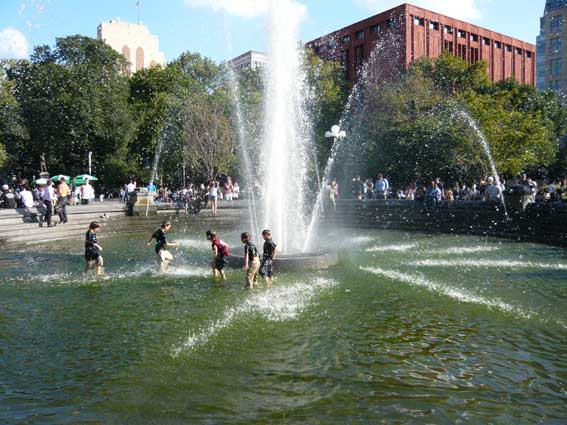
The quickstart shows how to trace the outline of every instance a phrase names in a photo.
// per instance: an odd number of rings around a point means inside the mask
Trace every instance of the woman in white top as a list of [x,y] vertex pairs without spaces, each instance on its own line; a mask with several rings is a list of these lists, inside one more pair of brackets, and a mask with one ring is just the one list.
[[213,215],[216,215],[217,211],[218,188],[218,184],[214,181],[210,183],[209,190],[209,200],[211,204],[212,212]]
[[90,185],[89,180],[85,180],[85,184],[80,187],[80,193],[82,202],[80,202],[84,205],[89,204],[94,197],[94,190],[92,186]]

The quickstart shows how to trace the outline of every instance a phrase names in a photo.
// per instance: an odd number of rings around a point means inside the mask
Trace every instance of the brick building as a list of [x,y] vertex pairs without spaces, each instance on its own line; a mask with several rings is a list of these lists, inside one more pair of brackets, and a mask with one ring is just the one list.
[[404,4],[379,14],[307,43],[306,46],[311,49],[324,60],[340,60],[347,70],[349,80],[354,82],[357,78],[358,71],[380,41],[391,44],[389,56],[394,49],[398,68],[406,68],[416,59],[426,56],[432,58],[438,57],[443,51],[448,51],[472,64],[483,59],[488,65],[488,73],[492,81],[498,81],[513,77],[522,84],[535,85],[536,77],[536,49],[535,45],[409,4]]

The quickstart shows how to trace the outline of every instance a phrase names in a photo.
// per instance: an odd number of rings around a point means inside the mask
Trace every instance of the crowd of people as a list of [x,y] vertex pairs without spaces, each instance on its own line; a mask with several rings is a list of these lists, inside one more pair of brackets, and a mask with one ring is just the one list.
[[[145,188],[147,191],[154,194],[154,200],[157,202],[169,203],[170,202],[178,206],[178,208],[187,210],[189,205],[196,200],[202,200],[210,206],[213,215],[216,215],[218,211],[218,200],[231,201],[241,199],[241,190],[238,181],[233,183],[231,176],[227,176],[223,184],[216,180],[211,181],[207,186],[203,183],[199,184],[190,183],[180,188],[170,188],[167,186],[163,186],[158,189],[152,180]],[[132,193],[139,189],[136,180],[131,180],[120,190],[119,197],[121,202],[127,203]]]
[[[40,226],[52,227],[58,224],[64,224],[68,222],[67,205],[89,204],[95,201],[95,191],[89,180],[85,179],[82,184],[68,183],[65,176],[61,176],[55,181],[48,179],[32,185],[24,178],[20,179],[12,188],[8,183],[3,184],[0,196],[0,209],[20,209],[25,219],[31,221],[37,218]],[[54,220],[57,215],[58,221]]]
[[[517,180],[516,184],[508,187],[493,176],[489,176],[471,184],[462,183],[458,182],[452,185],[447,185],[438,178],[428,181],[412,181],[403,188],[393,189],[387,178],[380,173],[374,178],[368,178],[362,182],[361,176],[355,176],[352,181],[351,190],[351,199],[363,200],[376,199],[403,199],[422,202],[431,205],[443,201],[483,201],[493,203],[499,203],[508,190],[514,190],[519,187],[524,188],[524,193],[529,193],[532,202],[567,202],[567,176],[560,179],[553,179],[548,183],[540,185],[527,174],[522,174],[521,178]],[[329,187],[329,196],[333,204],[338,195],[338,188],[334,180]]]

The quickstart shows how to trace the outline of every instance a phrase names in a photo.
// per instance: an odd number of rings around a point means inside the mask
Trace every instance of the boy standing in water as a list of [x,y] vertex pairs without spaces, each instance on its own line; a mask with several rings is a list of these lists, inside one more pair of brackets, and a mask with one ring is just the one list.
[[273,261],[276,257],[276,244],[272,241],[271,236],[271,231],[267,229],[262,232],[262,236],[265,241],[263,249],[263,257],[260,268],[259,272],[269,286],[272,283],[273,273]]
[[218,238],[216,232],[209,230],[206,233],[207,238],[212,244],[212,249],[213,257],[212,262],[213,276],[215,279],[220,272],[221,277],[223,284],[226,280],[226,276],[224,270],[225,265],[226,267],[226,257],[230,255],[229,248],[227,244]]
[[147,246],[151,244],[153,239],[156,239],[156,244],[155,251],[157,255],[159,267],[159,270],[162,274],[173,259],[173,255],[165,248],[171,247],[175,247],[180,246],[176,243],[172,243],[167,241],[166,233],[171,229],[171,223],[168,221],[164,221],[161,226],[157,231],[153,233],[150,239],[147,243]]
[[258,271],[260,267],[260,263],[257,249],[251,241],[251,237],[249,233],[246,232],[241,234],[241,241],[244,245],[244,264],[243,269],[247,271],[247,275],[246,279],[247,285],[249,289],[253,289],[254,285],[258,286],[257,281]]
[[96,276],[103,276],[103,259],[100,253],[102,251],[102,247],[97,243],[97,238],[96,233],[102,227],[99,223],[95,221],[89,225],[89,229],[86,234],[85,247],[85,256],[86,264],[85,273],[96,268]]

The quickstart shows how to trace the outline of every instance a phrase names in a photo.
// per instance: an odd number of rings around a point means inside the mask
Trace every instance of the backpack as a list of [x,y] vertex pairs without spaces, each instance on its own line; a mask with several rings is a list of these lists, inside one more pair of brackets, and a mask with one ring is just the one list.
[[221,240],[219,240],[219,244],[218,248],[219,252],[222,256],[226,257],[230,256],[230,249],[228,245],[223,241]]

